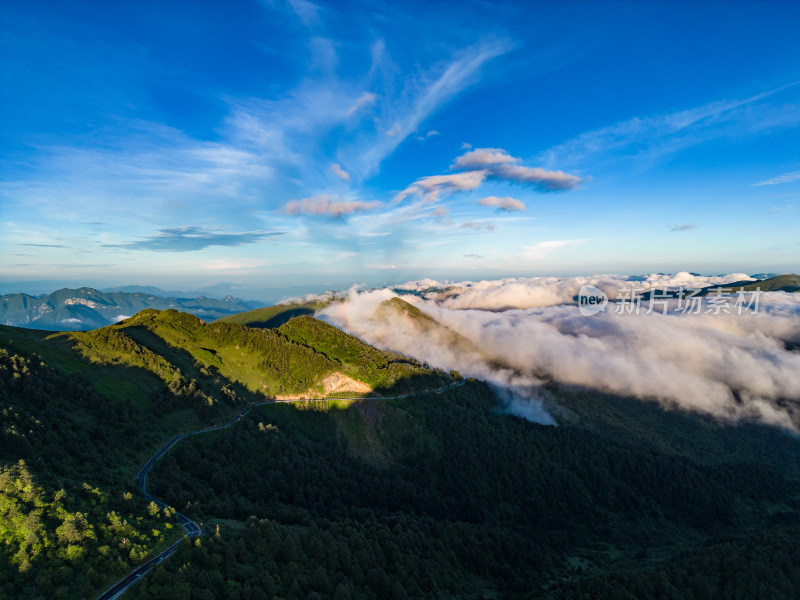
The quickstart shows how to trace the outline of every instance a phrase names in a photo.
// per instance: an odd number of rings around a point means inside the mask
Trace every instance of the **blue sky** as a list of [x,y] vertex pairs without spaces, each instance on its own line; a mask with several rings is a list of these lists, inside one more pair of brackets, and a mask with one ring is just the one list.
[[312,3],[311,1],[239,2],[1,2],[0,15],[0,281],[46,280],[73,285],[154,285],[177,290],[231,282],[242,288],[373,285],[427,277],[456,280],[518,275],[675,272],[796,272],[800,265],[800,6],[797,2]]

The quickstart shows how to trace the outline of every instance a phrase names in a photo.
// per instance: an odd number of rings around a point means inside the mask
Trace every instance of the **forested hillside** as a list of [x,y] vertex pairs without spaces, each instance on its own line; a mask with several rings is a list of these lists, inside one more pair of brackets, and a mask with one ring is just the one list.
[[229,324],[206,324],[189,314],[148,310],[116,325],[93,331],[55,334],[0,326],[0,409],[2,417],[2,443],[0,447],[0,598],[64,598],[91,597],[124,575],[145,558],[182,535],[171,509],[163,511],[139,495],[134,474],[165,440],[178,433],[224,421],[250,403],[282,393],[324,397],[326,377],[337,374],[338,380],[355,381],[374,390],[371,394],[406,392],[450,383],[450,376],[428,370],[411,359],[378,351],[324,323],[306,318],[277,331],[262,331]]
[[[447,393],[393,401],[261,406],[235,429],[192,438],[159,463],[151,475],[153,488],[177,507],[211,524],[215,534],[182,547],[178,556],[132,590],[132,598],[174,598],[191,590],[192,597],[277,598],[698,598],[765,597],[790,598],[800,584],[800,563],[789,557],[800,557],[800,490],[796,439],[765,427],[724,428],[693,416],[671,413],[636,401],[599,395],[563,393],[563,402],[578,411],[591,401],[608,415],[559,427],[542,426],[497,413],[492,391],[477,381]],[[689,436],[698,438],[690,444],[678,443]]]

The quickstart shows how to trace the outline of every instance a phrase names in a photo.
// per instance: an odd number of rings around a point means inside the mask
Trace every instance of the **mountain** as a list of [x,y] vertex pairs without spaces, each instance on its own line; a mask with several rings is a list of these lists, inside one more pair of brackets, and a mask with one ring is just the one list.
[[[548,392],[562,408],[559,426],[543,426],[503,413],[491,388],[477,380],[460,381],[399,354],[378,350],[322,321],[303,314],[273,328],[252,328],[222,321],[206,323],[187,313],[147,309],[121,322],[92,331],[54,333],[0,325],[0,590],[9,598],[93,598],[151,556],[182,538],[175,510],[202,525],[203,535],[180,542],[178,549],[124,593],[127,599],[208,598],[671,598],[792,597],[800,584],[800,441],[780,430],[760,425],[722,426],[711,419],[589,389],[549,385]],[[189,432],[155,463],[147,478],[148,491],[168,503],[166,510],[140,495],[136,480],[138,470],[170,437]],[[420,327],[444,327],[403,301],[389,301],[382,310],[400,311]],[[242,411],[253,403],[275,397],[287,400]],[[242,417],[226,429],[209,430],[241,413]],[[330,401],[294,401],[297,397],[334,398]]]
[[784,274],[753,282],[751,281],[743,281],[709,286],[703,289],[699,295],[707,295],[718,289],[724,290],[725,293],[735,293],[740,291],[747,292],[753,292],[759,290],[763,292],[772,291],[783,291],[791,293],[800,292],[800,276],[793,274]]
[[[698,291],[697,296],[705,296],[710,294],[719,289],[724,293],[751,292],[759,290],[763,292],[772,291],[783,291],[791,293],[800,292],[800,276],[793,274],[775,276],[757,281],[742,281],[723,284],[717,284],[704,287]],[[641,294],[642,299],[648,300],[653,295],[660,297],[677,297],[681,292],[677,290],[652,290]],[[684,294],[688,290],[683,290]]]
[[747,291],[754,291],[758,289],[762,291],[782,291],[794,293],[800,291],[800,276],[793,274],[788,274],[784,275],[780,275],[756,282],[746,283],[741,288]]
[[382,302],[375,314],[377,318],[394,317],[401,317],[401,321],[405,330],[412,334],[425,332],[434,332],[445,348],[450,352],[459,353],[481,354],[480,349],[470,340],[436,320],[420,310],[415,306],[398,297],[395,297]]
[[275,331],[251,329],[232,324],[206,323],[187,313],[147,309],[118,324],[91,331],[55,333],[0,325],[0,535],[0,589],[7,598],[94,597],[158,550],[181,538],[173,509],[162,510],[138,494],[135,477],[140,466],[169,438],[183,431],[202,428],[230,418],[250,403],[279,395],[324,396],[390,395],[439,388],[452,382],[446,374],[426,369],[411,359],[375,349],[329,325],[309,318],[297,319]]
[[148,308],[163,310],[174,308],[190,313],[209,321],[256,308],[260,303],[247,302],[228,296],[220,300],[205,297],[189,298],[163,297],[140,291],[130,292],[102,292],[92,288],[83,287],[75,289],[65,288],[43,296],[32,296],[25,294],[11,294],[0,296],[0,324],[55,331],[66,331],[87,330],[105,326],[131,316],[141,310]]
[[275,328],[285,323],[294,317],[304,315],[312,315],[315,311],[324,307],[326,303],[320,302],[312,302],[308,303],[291,303],[281,304],[260,308],[230,316],[224,317],[220,320],[224,322],[260,328]]

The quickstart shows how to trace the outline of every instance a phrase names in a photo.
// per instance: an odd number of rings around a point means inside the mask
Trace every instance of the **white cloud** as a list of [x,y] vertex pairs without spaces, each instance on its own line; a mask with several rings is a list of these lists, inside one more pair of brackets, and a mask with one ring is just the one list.
[[[646,291],[652,289],[693,289],[742,281],[755,281],[747,275],[742,273],[719,276],[693,275],[685,271],[674,274],[653,274],[643,277],[632,277],[616,275],[602,275],[566,278],[549,277],[513,278],[475,282],[463,282],[457,285],[460,291],[448,294],[441,298],[434,296],[430,298],[449,308],[465,309],[470,308],[481,308],[491,310],[537,308],[571,303],[583,285],[592,285],[598,287],[611,299],[617,299],[626,290]],[[538,258],[561,247],[582,242],[578,240],[566,241],[547,241],[527,248],[528,258]]]
[[786,173],[785,174],[753,184],[754,186],[758,186],[773,185],[785,183],[791,183],[796,181],[800,181],[800,171],[796,171],[792,172]]
[[716,285],[721,285],[743,281],[755,281],[757,280],[744,273],[735,273],[726,275],[714,276],[708,276],[696,275],[683,271],[675,274],[651,274],[646,278],[644,282],[648,287],[658,289],[676,289],[682,287],[686,289],[694,289]]
[[342,169],[338,163],[334,163],[330,165],[331,171],[339,178],[345,181],[349,181],[350,177],[349,173]]
[[507,211],[525,211],[526,208],[524,203],[511,197],[506,197],[488,196],[479,201],[479,204],[485,206],[492,206],[496,207],[500,210]]
[[576,188],[582,181],[580,177],[559,171],[551,171],[539,168],[535,168],[518,165],[503,164],[496,167],[491,173],[493,178],[527,184],[532,184],[544,191],[562,191]]
[[428,176],[417,180],[395,196],[392,204],[396,204],[412,194],[421,194],[426,201],[433,202],[438,200],[442,192],[468,191],[476,189],[487,179],[535,185],[540,191],[561,191],[575,188],[583,181],[580,177],[559,171],[551,171],[519,165],[520,159],[512,156],[505,150],[497,148],[477,148],[459,156],[451,166],[451,170],[462,170],[456,174]]
[[551,171],[539,168],[520,165],[521,159],[511,156],[505,149],[493,148],[477,148],[459,156],[450,169],[471,171],[478,169],[487,171],[490,178],[498,180],[534,185],[542,191],[557,191],[573,189],[583,181],[580,177],[559,171]]
[[511,156],[505,150],[496,148],[479,148],[470,151],[458,157],[450,169],[466,170],[483,169],[487,167],[494,166],[506,163],[518,163],[520,159]]
[[[796,430],[800,424],[800,355],[786,349],[785,343],[800,343],[800,295],[780,292],[763,293],[757,314],[649,314],[619,314],[612,309],[591,317],[582,317],[570,295],[584,283],[595,282],[603,289],[641,283],[614,274],[581,278],[526,278],[447,285],[435,281],[413,282],[397,288],[414,290],[423,295],[402,297],[472,343],[465,345],[440,329],[419,326],[401,314],[378,310],[381,302],[396,295],[389,289],[367,292],[351,292],[346,302],[334,304],[321,311],[320,316],[373,344],[425,360],[435,366],[482,378],[512,391],[516,402],[506,399],[515,411],[541,422],[553,422],[541,403],[546,396],[541,386],[546,380],[586,387],[661,403],[664,407],[708,414],[725,422],[752,420]],[[691,274],[647,277],[661,284],[693,281]],[[439,292],[425,291],[432,287],[445,289]],[[741,274],[733,274],[723,279],[737,279]]]
[[425,278],[420,280],[412,281],[397,285],[395,289],[414,291],[420,291],[432,288],[440,288],[444,286],[442,282],[428,278]]
[[426,137],[429,137],[441,135],[440,132],[434,129],[435,130],[429,130],[426,135]]

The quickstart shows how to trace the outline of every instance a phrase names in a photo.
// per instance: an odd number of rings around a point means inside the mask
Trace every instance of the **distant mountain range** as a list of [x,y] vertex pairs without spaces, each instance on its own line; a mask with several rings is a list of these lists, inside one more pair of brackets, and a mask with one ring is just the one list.
[[[800,292],[800,276],[793,274],[786,274],[760,279],[754,274],[755,282],[747,280],[706,286],[697,291],[696,296],[703,296],[716,293],[716,289],[727,294],[741,292],[769,292],[782,291],[790,293]],[[655,289],[639,294],[642,299],[649,300],[651,296],[660,297],[670,297],[675,298],[685,293],[688,290],[675,290]]]
[[105,283],[98,282],[51,280],[33,280],[29,281],[0,281],[0,295],[22,293],[38,297],[62,288],[74,288],[89,287],[108,293],[119,292],[132,293],[139,292],[167,298],[196,298],[200,297],[220,299],[229,296],[256,303],[260,306],[271,305],[288,298],[321,293],[331,289],[348,289],[352,283],[345,281],[335,281],[329,284],[282,285],[278,287],[256,287],[228,282],[223,282],[208,286],[166,290],[158,287],[145,285],[123,285],[111,286]]
[[204,297],[190,298],[157,295],[147,291],[156,288],[140,288],[136,291],[102,291],[87,287],[74,289],[66,288],[41,296],[33,296],[26,294],[11,294],[0,296],[0,323],[13,326],[55,331],[83,331],[105,326],[125,319],[146,308],[165,310],[171,308],[192,314],[206,321],[211,321],[227,316],[262,307],[263,303],[246,301],[229,296],[222,299],[216,299]]

